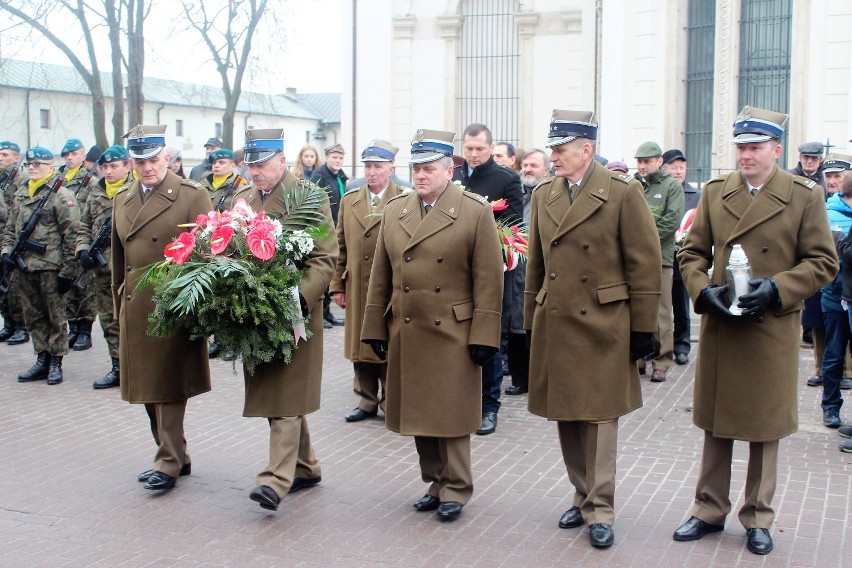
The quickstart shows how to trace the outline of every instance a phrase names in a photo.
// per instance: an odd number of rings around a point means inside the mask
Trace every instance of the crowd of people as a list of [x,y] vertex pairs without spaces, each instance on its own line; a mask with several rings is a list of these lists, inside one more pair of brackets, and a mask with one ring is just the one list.
[[[276,510],[286,494],[319,485],[322,471],[311,442],[306,416],[320,408],[324,329],[344,325],[344,357],[352,362],[357,405],[343,416],[347,423],[383,416],[387,429],[413,438],[426,491],[412,506],[451,522],[473,496],[470,435],[490,435],[497,431],[501,395],[528,396],[528,411],[555,422],[568,477],[576,493],[557,525],[564,530],[588,525],[590,544],[601,549],[613,545],[618,419],[642,406],[641,376],[662,384],[672,366],[689,363],[691,302],[702,319],[694,389],[694,424],[704,431],[704,448],[691,516],[672,536],[686,542],[723,530],[728,515],[733,441],[750,443],[745,501],[739,512],[751,553],[769,554],[779,440],[796,431],[799,326],[812,330],[817,369],[807,384],[823,387],[824,424],[850,438],[852,427],[840,424],[841,389],[852,387],[849,353],[852,249],[852,156],[830,154],[818,142],[800,145],[800,164],[789,173],[778,166],[787,115],[745,106],[733,127],[738,169],[697,186],[688,183],[685,153],[647,141],[634,151],[635,175],[623,161],[607,161],[597,154],[598,125],[592,112],[554,110],[544,147],[525,151],[495,139],[486,124],[470,124],[463,129],[457,157],[455,132],[420,129],[411,140],[411,183],[396,176],[397,147],[385,140],[373,139],[360,153],[365,177],[350,181],[343,170],[345,148],[304,146],[291,166],[286,159],[282,129],[248,129],[244,149],[225,149],[216,137],[206,141],[207,159],[184,176],[180,152],[167,146],[165,125],[137,126],[125,135],[127,144],[87,150],[79,139],[69,139],[59,153],[65,164],[56,170],[51,150],[0,141],[3,295],[1,340],[15,346],[32,341],[37,361],[17,381],[63,383],[62,356],[91,348],[93,321],[99,318],[111,360],[108,372],[92,384],[97,389],[120,387],[123,400],[145,406],[156,450],[151,468],[137,476],[147,490],[168,490],[192,470],[183,424],[188,399],[211,390],[209,358],[237,359],[238,352],[219,338],[193,339],[184,328],[166,338],[149,336],[146,330],[153,303],[151,290],[134,287],[140,276],[198,215],[230,209],[237,200],[287,221],[289,192],[303,182],[326,190],[320,225],[334,238],[316,241],[297,291],[310,336],[287,363],[274,359],[245,374],[245,417],[266,417],[270,428],[269,460],[248,497],[265,509]],[[751,274],[745,290],[726,273],[734,250],[743,250]],[[526,255],[515,264],[497,236],[508,225],[523,243]],[[511,385],[501,392],[504,375],[511,375]],[[332,314],[332,301],[346,317]]]

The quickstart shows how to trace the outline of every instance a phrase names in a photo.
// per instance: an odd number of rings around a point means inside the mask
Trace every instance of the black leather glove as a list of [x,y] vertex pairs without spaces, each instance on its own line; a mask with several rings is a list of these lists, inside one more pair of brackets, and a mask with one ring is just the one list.
[[711,313],[728,317],[733,317],[729,310],[729,304],[726,303],[725,297],[728,291],[728,285],[719,286],[713,285],[709,285],[702,289],[698,297],[695,302],[694,309],[697,314],[706,314]]
[[494,357],[498,352],[500,348],[481,345],[468,345],[469,353],[471,358],[475,364],[482,366]]
[[5,273],[10,273],[14,271],[16,267],[15,263],[11,258],[10,254],[7,253],[2,255],[2,268]]
[[772,278],[758,278],[749,280],[748,285],[753,288],[753,291],[739,297],[738,307],[743,309],[742,315],[747,316],[759,316],[768,308],[775,304],[779,298],[777,286]]
[[63,277],[59,276],[57,280],[57,290],[60,295],[64,295],[71,290],[73,283],[73,279]]
[[96,263],[87,250],[82,250],[77,253],[77,257],[81,266],[85,270],[90,270],[95,269]]
[[528,351],[531,350],[532,332],[532,330],[526,330],[525,341],[526,339],[526,346]]
[[364,340],[370,346],[377,357],[382,361],[386,360],[389,343],[387,340]]
[[652,332],[648,332],[630,331],[630,348],[631,360],[643,359],[647,357],[655,354],[654,335]]

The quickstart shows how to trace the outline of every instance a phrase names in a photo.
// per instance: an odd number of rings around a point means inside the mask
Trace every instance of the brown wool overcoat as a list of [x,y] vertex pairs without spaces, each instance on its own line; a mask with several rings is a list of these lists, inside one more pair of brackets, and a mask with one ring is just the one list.
[[387,428],[404,435],[450,437],[467,436],[481,426],[481,367],[474,364],[469,355],[468,345],[499,346],[503,275],[502,260],[496,226],[490,206],[481,196],[465,192],[450,182],[431,211],[421,222],[421,199],[414,190],[389,201],[385,207],[371,275],[361,338],[389,340],[385,419]]
[[621,416],[643,405],[637,365],[630,355],[630,331],[652,332],[656,330],[661,284],[661,262],[660,241],[654,220],[644,198],[639,182],[630,177],[612,172],[592,161],[572,206],[565,179],[561,177],[551,178],[536,188],[532,195],[529,246],[524,302],[524,328],[532,330],[529,384],[529,411],[552,420],[567,421],[607,421]]
[[[307,341],[300,340],[288,366],[280,362],[274,362],[258,365],[253,376],[244,369],[246,394],[243,415],[247,417],[272,417],[299,416],[315,412],[320,406],[323,352],[322,299],[332,277],[338,250],[329,206],[326,199],[323,211],[329,238],[318,241],[305,265],[307,270],[299,286],[299,291],[309,307],[310,320],[306,328],[313,334]],[[280,215],[281,222],[287,227],[283,195],[300,181],[288,170],[266,201],[262,200],[261,193],[253,184],[242,188],[234,195],[234,204],[241,198],[254,210]]]
[[343,292],[346,300],[345,315],[344,356],[354,362],[381,363],[369,346],[359,341],[367,298],[368,285],[381,221],[381,213],[388,200],[400,194],[401,190],[391,180],[375,212],[371,210],[371,201],[372,197],[366,185],[346,193],[341,199],[336,230],[339,252],[334,276],[329,289],[330,293]]
[[195,222],[198,215],[208,213],[210,209],[209,194],[196,182],[180,178],[168,171],[163,181],[143,204],[139,180],[125,186],[113,198],[112,253],[112,290],[116,317],[120,326],[119,351],[122,399],[132,403],[177,402],[208,391],[211,387],[206,341],[202,339],[191,341],[187,331],[181,327],[169,338],[152,337],[147,334],[148,316],[153,310],[151,286],[138,293],[135,289],[139,279],[151,264],[164,260],[164,247],[187,229],[177,225]]
[[[760,442],[777,440],[797,431],[797,396],[799,312],[803,301],[833,279],[838,269],[836,252],[829,229],[822,188],[808,179],[793,176],[777,167],[772,176],[753,199],[740,172],[736,172],[713,179],[705,186],[691,227],[678,257],[684,282],[694,302],[705,285],[725,285],[725,269],[734,243],[742,245],[751,265],[753,278],[773,277],[780,293],[780,305],[758,317],[725,318],[710,314],[702,315],[699,348],[694,387],[694,424],[717,437]],[[707,273],[713,266],[712,279]]]

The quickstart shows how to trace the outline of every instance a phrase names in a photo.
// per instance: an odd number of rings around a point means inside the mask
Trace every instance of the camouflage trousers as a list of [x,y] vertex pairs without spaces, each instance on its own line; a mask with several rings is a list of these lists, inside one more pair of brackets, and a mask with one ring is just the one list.
[[9,276],[9,288],[8,293],[4,295],[0,295],[0,314],[6,321],[22,324],[24,323],[23,309],[20,294],[20,287],[17,281],[19,272],[15,271]]
[[[67,321],[83,320],[94,321],[97,314],[94,286],[88,285],[86,290],[82,292],[73,287],[67,294],[65,298]],[[91,280],[91,276],[87,275],[84,279],[84,282]]]
[[108,269],[104,270],[96,270],[85,278],[89,288],[93,289],[98,316],[108,348],[110,357],[119,358],[119,324],[114,315],[114,307],[111,289],[111,273]]
[[46,350],[51,356],[63,356],[69,351],[67,333],[66,305],[64,297],[57,292],[57,284],[59,271],[37,271],[35,272],[17,272],[16,275],[21,295],[24,319],[32,339],[36,354]]

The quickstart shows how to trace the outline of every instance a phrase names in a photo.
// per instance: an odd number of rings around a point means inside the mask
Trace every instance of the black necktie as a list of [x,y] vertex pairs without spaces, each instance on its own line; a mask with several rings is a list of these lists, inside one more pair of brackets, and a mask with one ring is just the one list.
[[425,205],[424,208],[427,215],[432,208],[432,205]]

